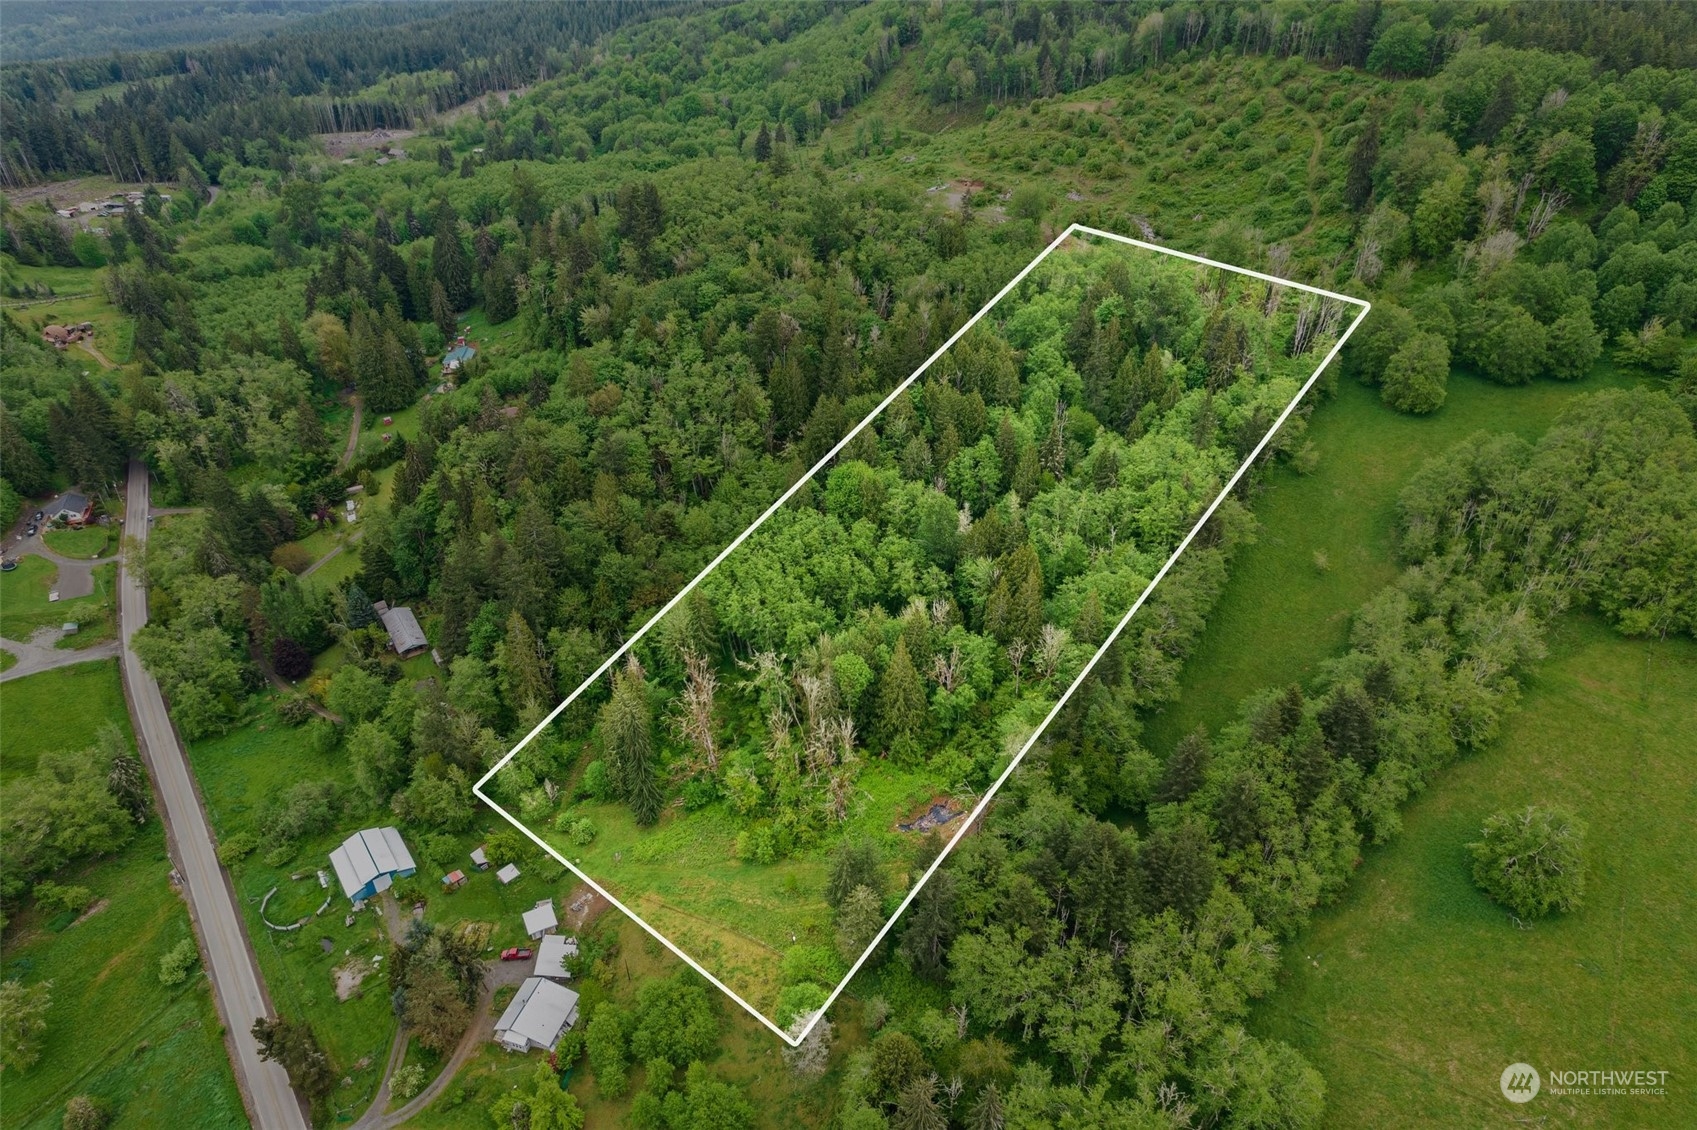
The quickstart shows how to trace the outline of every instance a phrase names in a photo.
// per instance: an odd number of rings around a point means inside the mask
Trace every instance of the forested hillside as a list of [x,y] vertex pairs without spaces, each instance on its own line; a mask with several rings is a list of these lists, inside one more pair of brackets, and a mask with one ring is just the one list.
[[[1152,598],[789,1067],[656,1035],[621,974],[640,948],[585,931],[585,1039],[572,1100],[633,1125],[1053,1126],[1319,1126],[1327,1083],[1291,1048],[1242,1027],[1298,929],[1346,887],[1363,847],[1395,836],[1403,806],[1457,758],[1491,744],[1562,609],[1590,609],[1633,638],[1694,634],[1697,376],[1697,26],[1682,5],[688,5],[348,7],[251,41],[5,69],[5,183],[35,186],[0,210],[7,308],[0,329],[0,505],[113,481],[133,454],[151,466],[159,521],[145,562],[152,622],[136,641],[204,775],[256,785],[218,812],[235,882],[263,887],[339,828],[394,821],[444,873],[497,824],[469,787],[1072,221],[1371,299],[1374,309],[1327,378],[1370,385],[1375,413],[1442,414],[1455,381],[1572,398],[1542,439],[1472,438],[1404,485],[1385,588],[1353,609],[1349,646],[1310,680],[1281,679],[1243,703],[1236,722],[1169,742],[1149,736],[1255,527],[1267,475],[1315,469],[1304,406]],[[567,854],[660,874],[771,875],[784,938],[755,937],[786,1020],[813,1008],[942,839],[852,823],[859,772],[898,783],[874,798],[903,818],[937,800],[968,807],[1157,561],[1263,431],[1341,325],[1318,304],[1091,265],[962,341],[751,547],[778,555],[707,588],[493,783],[498,795]],[[5,914],[31,914],[55,874],[104,850],[36,796],[54,852],[5,856]],[[164,187],[96,224],[55,216],[35,181],[90,171]],[[412,607],[437,658],[393,656],[375,602]],[[349,1024],[321,992],[285,1006],[333,1050]],[[312,135],[380,127],[421,131],[347,156]],[[41,325],[88,317],[100,356],[43,343]],[[486,1064],[464,1095],[507,1095],[531,1073]],[[496,831],[490,854],[545,866],[516,833]],[[477,95],[524,86],[517,96],[443,114]]]

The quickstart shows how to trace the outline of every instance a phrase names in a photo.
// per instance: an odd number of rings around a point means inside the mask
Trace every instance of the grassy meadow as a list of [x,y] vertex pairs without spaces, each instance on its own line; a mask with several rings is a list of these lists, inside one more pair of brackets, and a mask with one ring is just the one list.
[[1452,371],[1445,406],[1427,417],[1410,416],[1387,410],[1375,390],[1347,377],[1339,378],[1335,395],[1317,404],[1307,434],[1321,456],[1315,471],[1305,475],[1284,464],[1276,465],[1252,507],[1260,525],[1257,540],[1234,555],[1228,583],[1184,672],[1179,696],[1148,722],[1150,747],[1164,751],[1201,723],[1213,728],[1235,719],[1240,698],[1263,687],[1308,679],[1323,662],[1346,649],[1352,612],[1397,575],[1394,541],[1397,496],[1418,467],[1476,431],[1510,431],[1530,440],[1540,436],[1577,394],[1630,385],[1633,379],[1605,364],[1580,383],[1542,381],[1516,389],[1494,384],[1462,370]]
[[[1296,1046],[1327,1077],[1327,1126],[1465,1126],[1662,1127],[1697,1126],[1697,1003],[1691,994],[1690,971],[1697,968],[1697,902],[1690,896],[1697,869],[1697,765],[1697,644],[1626,640],[1589,616],[1572,615],[1555,625],[1549,658],[1526,678],[1523,704],[1493,747],[1447,770],[1404,812],[1404,831],[1385,848],[1372,851],[1340,900],[1288,946],[1279,987],[1257,1007],[1253,1028]],[[1492,811],[1533,803],[1562,803],[1588,824],[1586,900],[1581,910],[1521,928],[1471,883],[1465,845]],[[1549,1095],[1549,1071],[1611,1068],[1670,1071],[1666,1097]],[[1505,1102],[1497,1089],[1501,1069],[1522,1060],[1543,1071],[1545,1092],[1522,1108]]]
[[[110,1105],[115,1128],[146,1128],[169,1124],[214,1128],[248,1125],[222,1041],[222,1028],[202,971],[175,988],[160,984],[159,958],[191,933],[187,908],[169,882],[170,866],[161,822],[156,815],[115,855],[69,866],[54,878],[61,883],[88,887],[98,900],[81,915],[48,916],[29,906],[6,923],[0,954],[5,979],[54,983],[41,1059],[26,1072],[5,1072],[4,1121],[8,1127],[47,1130],[61,1126],[65,1102],[76,1094],[90,1094]],[[115,659],[54,670],[0,685],[0,780],[11,784],[34,772],[41,754],[91,745],[101,725],[115,723],[130,733]]]
[[[109,722],[120,724],[128,733],[128,718],[116,658],[71,665],[5,683],[0,690],[0,785],[34,773],[42,753],[84,749],[94,744],[100,729]],[[65,702],[75,702],[76,710],[64,710]]]

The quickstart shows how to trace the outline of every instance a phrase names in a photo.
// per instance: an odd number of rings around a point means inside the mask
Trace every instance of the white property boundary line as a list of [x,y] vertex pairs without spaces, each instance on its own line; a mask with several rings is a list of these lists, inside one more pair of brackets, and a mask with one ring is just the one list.
[[[1275,435],[1371,309],[1365,300],[1075,223],[1071,224],[837,443],[606,660],[472,787],[475,795],[634,922],[791,1046],[799,1047],[970,827],[979,819],[989,803],[1153,591]],[[831,462],[841,450],[1069,237],[1080,233],[1217,268],[1362,308],[1259,442],[1239,466],[1125,614],[960,826],[852,967],[795,1038],[754,1007],[487,795],[484,786],[629,650],[800,489]]]

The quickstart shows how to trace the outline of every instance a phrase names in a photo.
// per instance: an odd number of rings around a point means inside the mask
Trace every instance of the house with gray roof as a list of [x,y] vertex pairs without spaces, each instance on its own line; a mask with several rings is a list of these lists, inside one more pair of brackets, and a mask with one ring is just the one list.
[[495,1025],[494,1032],[497,1041],[509,1050],[524,1052],[537,1048],[552,1052],[558,1044],[561,1035],[572,1028],[578,1017],[578,993],[551,980],[533,976],[525,980]]
[[427,639],[411,609],[404,607],[378,607],[379,616],[389,636],[391,647],[403,659],[422,653],[429,648]]

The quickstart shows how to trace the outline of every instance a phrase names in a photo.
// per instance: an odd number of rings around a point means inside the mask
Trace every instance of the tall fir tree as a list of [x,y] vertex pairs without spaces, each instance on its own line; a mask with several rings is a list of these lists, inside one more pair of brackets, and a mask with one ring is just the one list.
[[459,312],[469,308],[473,301],[473,275],[471,259],[460,239],[458,228],[458,218],[451,205],[444,200],[437,207],[433,232],[432,266],[435,279],[441,284],[446,299],[452,311]]
[[911,659],[905,640],[898,639],[893,653],[880,681],[878,705],[878,723],[881,734],[886,743],[892,743],[901,738],[911,738],[923,731],[928,717],[924,688],[918,672]]

